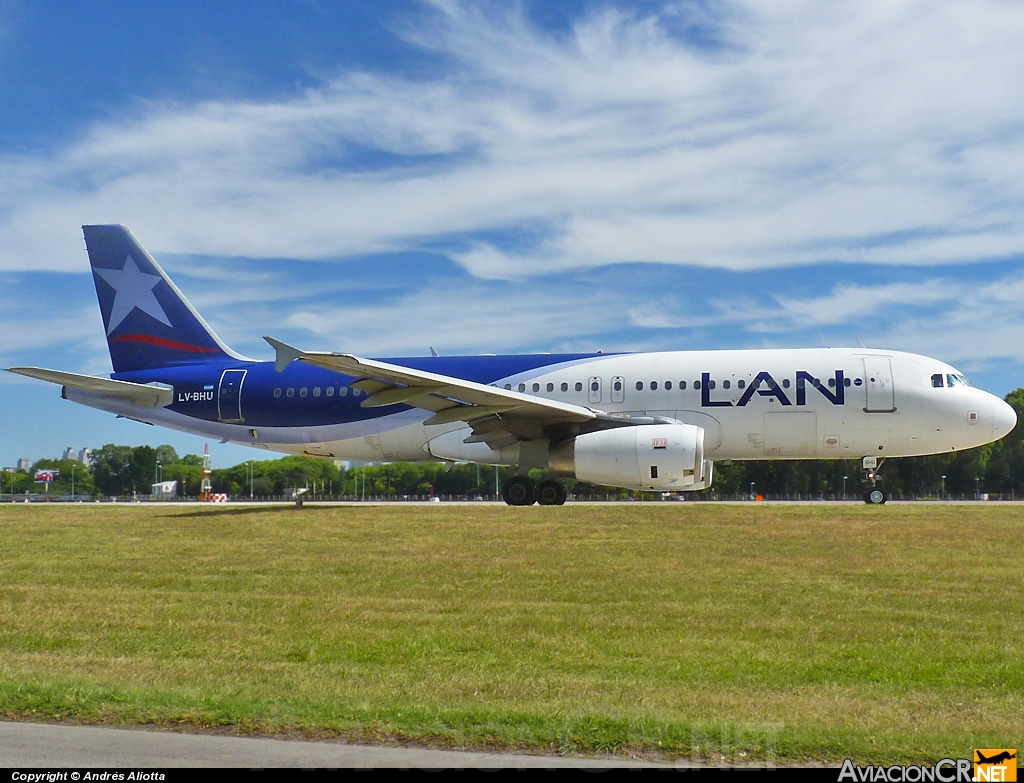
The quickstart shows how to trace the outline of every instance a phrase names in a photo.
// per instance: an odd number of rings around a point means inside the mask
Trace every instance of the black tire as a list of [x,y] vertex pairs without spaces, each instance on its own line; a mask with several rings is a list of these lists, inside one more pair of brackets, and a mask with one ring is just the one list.
[[566,500],[566,492],[563,486],[560,482],[553,480],[549,480],[542,483],[538,488],[537,495],[537,499],[540,505],[563,505]]
[[536,501],[537,495],[537,490],[533,481],[526,477],[517,476],[509,480],[504,486],[502,490],[502,494],[503,498],[508,505],[517,506],[530,506]]
[[864,496],[865,503],[872,505],[884,505],[888,499],[888,493],[881,489],[876,487],[865,491]]

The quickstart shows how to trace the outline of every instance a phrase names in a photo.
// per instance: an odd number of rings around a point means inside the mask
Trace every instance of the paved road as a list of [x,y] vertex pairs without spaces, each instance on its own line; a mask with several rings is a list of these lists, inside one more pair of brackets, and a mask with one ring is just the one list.
[[116,729],[80,726],[7,722],[0,722],[0,768],[122,768],[146,769],[200,767],[269,768],[545,768],[568,767],[613,768],[667,766],[622,758],[591,759],[435,750],[410,747],[366,746],[337,743],[245,738],[131,729]]

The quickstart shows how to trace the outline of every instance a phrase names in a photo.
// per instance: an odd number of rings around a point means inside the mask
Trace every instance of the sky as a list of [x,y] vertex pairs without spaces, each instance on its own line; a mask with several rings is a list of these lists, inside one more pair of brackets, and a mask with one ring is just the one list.
[[[922,353],[948,362],[1000,397],[1024,384],[1024,6],[1012,0],[778,0],[456,2],[447,0],[148,3],[4,0],[0,5],[0,367],[32,365],[100,375],[111,370],[80,226],[92,223],[127,224],[227,344],[250,357],[272,359],[264,333],[306,349],[389,357],[446,354],[840,346],[864,345]],[[55,386],[0,372],[0,465],[58,455],[65,448],[171,443],[181,453],[202,453],[203,439],[126,421],[64,401]],[[210,443],[215,468],[269,455]]]

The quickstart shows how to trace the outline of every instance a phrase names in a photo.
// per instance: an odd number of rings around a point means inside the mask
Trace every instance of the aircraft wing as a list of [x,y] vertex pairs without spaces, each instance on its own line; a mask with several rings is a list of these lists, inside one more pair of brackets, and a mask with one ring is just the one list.
[[292,361],[297,360],[359,378],[352,386],[368,393],[370,397],[362,403],[363,407],[379,407],[395,404],[403,404],[434,412],[424,423],[434,425],[463,421],[471,425],[475,433],[466,442],[487,442],[490,446],[516,439],[528,440],[542,437],[544,427],[563,424],[580,424],[608,418],[607,414],[589,408],[452,377],[341,353],[304,352],[268,337],[264,337],[277,351],[276,367],[280,371]]
[[34,367],[5,368],[10,372],[78,389],[126,400],[149,408],[164,407],[173,403],[173,388],[162,384],[141,384]]

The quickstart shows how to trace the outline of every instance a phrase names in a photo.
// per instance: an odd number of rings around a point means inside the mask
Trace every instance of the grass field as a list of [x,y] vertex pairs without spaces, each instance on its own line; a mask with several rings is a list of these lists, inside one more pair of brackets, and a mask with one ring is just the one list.
[[519,509],[493,506],[242,508],[19,505],[0,507],[0,718],[213,729],[248,734],[414,740],[439,746],[532,749],[547,752],[647,752],[711,760],[927,761],[969,755],[972,748],[1024,746],[1024,576],[1019,555],[1024,508],[991,506],[698,505],[649,503]]

